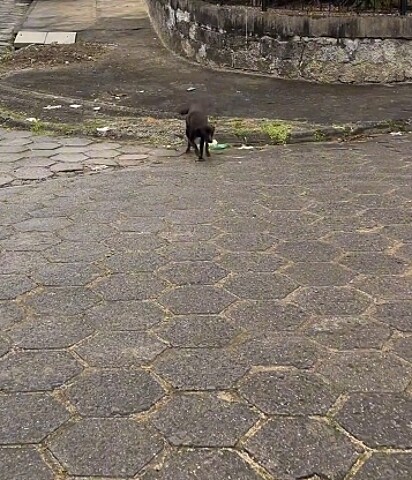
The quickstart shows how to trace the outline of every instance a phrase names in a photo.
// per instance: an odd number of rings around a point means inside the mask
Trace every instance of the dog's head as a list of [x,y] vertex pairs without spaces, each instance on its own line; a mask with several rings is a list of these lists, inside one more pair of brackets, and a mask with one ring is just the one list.
[[208,125],[205,129],[206,138],[204,139],[208,142],[206,143],[211,143],[213,142],[213,138],[215,130],[215,127],[210,125]]

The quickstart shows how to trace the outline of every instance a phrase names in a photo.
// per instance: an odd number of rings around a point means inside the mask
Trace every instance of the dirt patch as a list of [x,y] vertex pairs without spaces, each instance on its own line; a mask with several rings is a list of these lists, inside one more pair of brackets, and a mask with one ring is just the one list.
[[33,45],[5,54],[0,60],[0,72],[6,72],[31,68],[37,69],[54,67],[95,61],[100,58],[112,48],[104,44],[84,43],[76,43],[72,45],[59,45],[55,44],[49,45]]

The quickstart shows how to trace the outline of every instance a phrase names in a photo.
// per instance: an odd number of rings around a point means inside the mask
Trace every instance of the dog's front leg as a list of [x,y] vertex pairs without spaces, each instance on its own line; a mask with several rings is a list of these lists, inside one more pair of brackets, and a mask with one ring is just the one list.
[[208,157],[212,156],[210,154],[209,148],[209,144],[210,143],[206,142],[205,151],[206,149],[206,156]]

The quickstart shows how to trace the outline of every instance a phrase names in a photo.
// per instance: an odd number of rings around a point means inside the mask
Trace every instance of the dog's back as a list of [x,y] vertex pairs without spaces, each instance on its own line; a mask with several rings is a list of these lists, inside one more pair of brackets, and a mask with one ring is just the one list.
[[203,106],[199,103],[194,102],[187,108],[185,108],[180,111],[180,114],[186,115],[186,123],[188,134],[193,140],[196,138],[203,138],[205,141],[210,142],[212,141],[211,137],[213,136],[213,128],[209,125],[208,121],[208,117]]
[[[214,128],[210,124],[209,126],[208,117],[206,111],[202,104],[193,101],[188,108],[184,108],[180,110],[180,115],[186,115],[186,133],[188,140],[187,154],[189,152],[191,146],[195,149],[195,153],[199,155],[199,159],[203,159],[203,148],[206,144],[206,152],[207,156],[210,156],[208,144],[213,142]],[[200,137],[200,149],[199,151],[194,140]]]

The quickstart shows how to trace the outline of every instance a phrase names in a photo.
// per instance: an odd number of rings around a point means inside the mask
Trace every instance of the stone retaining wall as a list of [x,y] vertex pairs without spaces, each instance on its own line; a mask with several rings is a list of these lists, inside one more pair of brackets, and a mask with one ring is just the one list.
[[165,44],[175,52],[199,63],[213,67],[229,68],[271,75],[278,78],[299,79],[324,82],[363,83],[377,83],[402,82],[412,80],[412,16],[401,17],[384,15],[370,16],[321,16],[313,16],[279,13],[275,11],[262,12],[258,9],[238,6],[229,7],[213,5],[201,0],[147,0],[152,23]]

